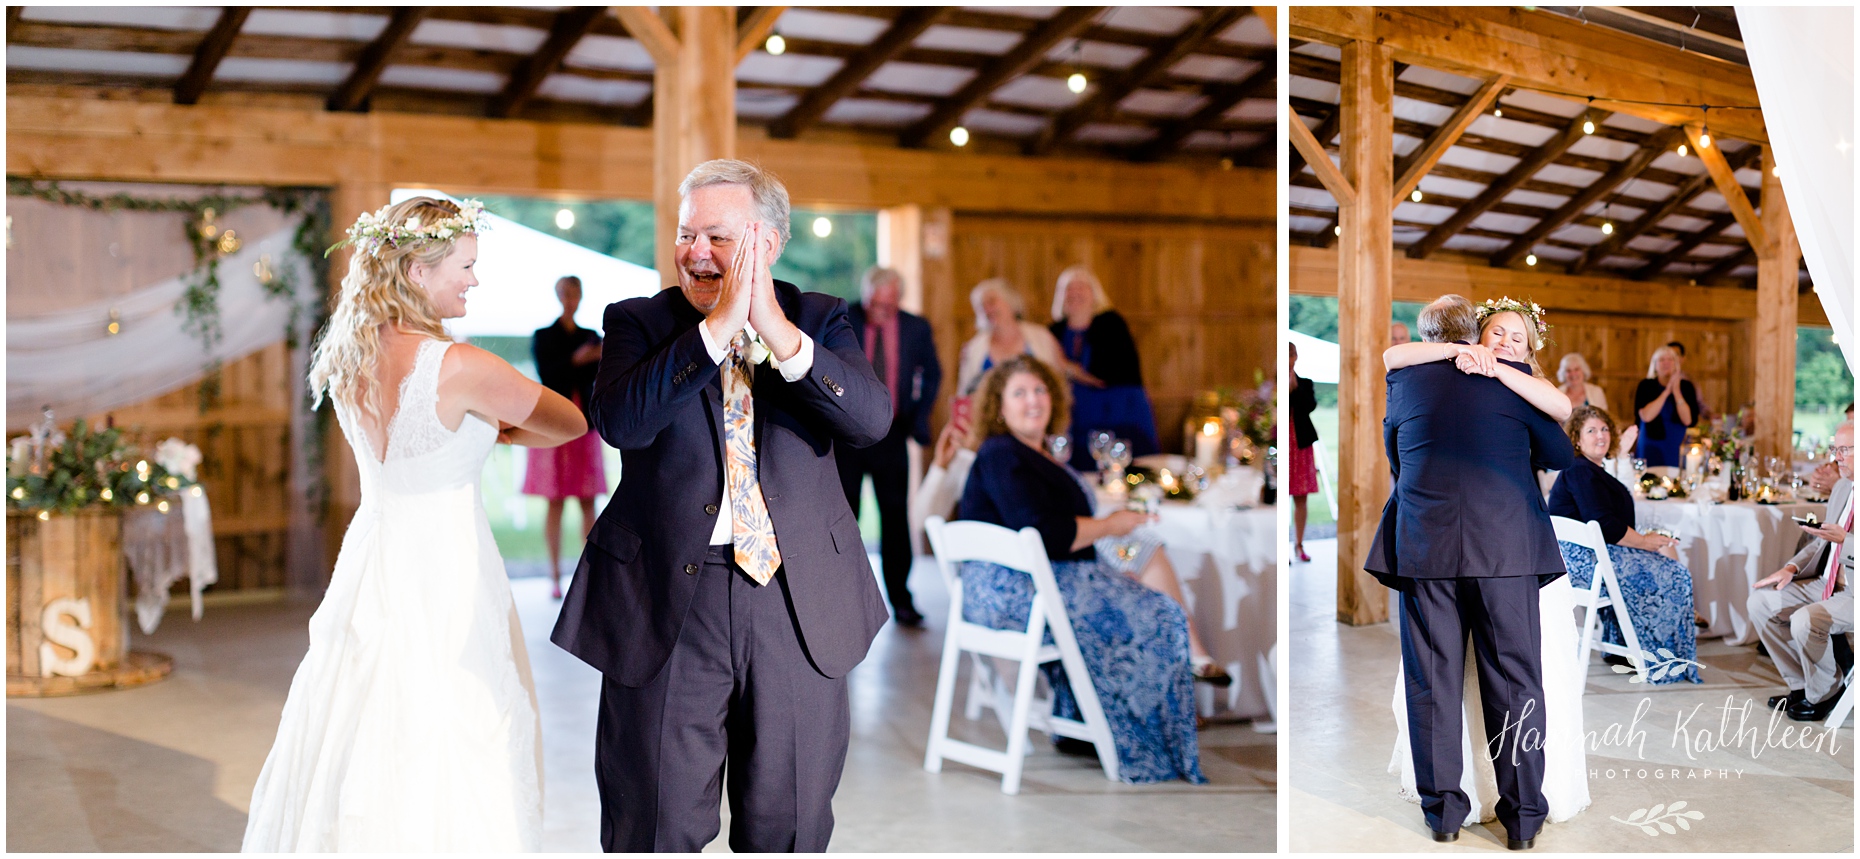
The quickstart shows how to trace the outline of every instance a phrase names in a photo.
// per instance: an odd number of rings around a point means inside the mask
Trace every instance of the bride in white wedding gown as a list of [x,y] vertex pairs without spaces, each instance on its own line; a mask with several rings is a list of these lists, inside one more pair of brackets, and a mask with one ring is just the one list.
[[417,197],[362,217],[349,232],[356,249],[335,312],[318,346],[309,384],[318,397],[328,392],[360,470],[361,502],[346,533],[324,599],[309,622],[310,646],[293,679],[273,746],[253,791],[243,851],[537,851],[542,835],[541,744],[534,685],[506,574],[482,506],[480,479],[485,459],[498,441],[549,447],[584,434],[586,424],[575,406],[481,349],[451,343],[438,320],[464,315],[482,207]]

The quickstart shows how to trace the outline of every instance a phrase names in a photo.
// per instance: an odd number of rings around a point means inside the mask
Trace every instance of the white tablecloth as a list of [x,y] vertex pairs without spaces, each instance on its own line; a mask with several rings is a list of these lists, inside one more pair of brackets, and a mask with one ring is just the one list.
[[1204,717],[1272,719],[1276,677],[1269,656],[1276,639],[1276,509],[1270,506],[1251,509],[1209,508],[1178,502],[1163,503],[1159,523],[1149,527],[1164,544],[1183,588],[1183,598],[1200,636],[1212,655],[1236,680],[1225,690],[1197,682],[1198,705]]
[[1754,582],[1778,570],[1795,552],[1803,533],[1790,518],[1812,512],[1822,515],[1826,504],[1790,504],[1770,506],[1747,502],[1702,505],[1690,500],[1651,501],[1635,499],[1636,529],[1643,532],[1656,526],[1671,531],[1679,541],[1679,557],[1692,573],[1695,607],[1711,624],[1699,637],[1724,637],[1732,644],[1747,644],[1757,640],[1747,617],[1747,604]]

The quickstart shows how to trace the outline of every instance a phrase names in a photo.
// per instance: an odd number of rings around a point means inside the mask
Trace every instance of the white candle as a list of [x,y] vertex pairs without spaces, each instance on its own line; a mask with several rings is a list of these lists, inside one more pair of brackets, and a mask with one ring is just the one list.
[[1217,421],[1206,421],[1195,439],[1195,464],[1204,469],[1212,468],[1218,454],[1219,438],[1222,429]]

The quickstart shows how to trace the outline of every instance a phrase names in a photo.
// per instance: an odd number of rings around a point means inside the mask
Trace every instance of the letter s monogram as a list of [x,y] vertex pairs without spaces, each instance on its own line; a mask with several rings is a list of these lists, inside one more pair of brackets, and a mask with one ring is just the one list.
[[[39,650],[42,676],[81,676],[90,670],[96,658],[96,645],[86,630],[92,626],[92,612],[87,599],[59,598],[48,603],[42,612],[41,626],[47,642],[41,642]],[[72,651],[74,655],[69,659],[60,658],[53,644],[59,645]]]

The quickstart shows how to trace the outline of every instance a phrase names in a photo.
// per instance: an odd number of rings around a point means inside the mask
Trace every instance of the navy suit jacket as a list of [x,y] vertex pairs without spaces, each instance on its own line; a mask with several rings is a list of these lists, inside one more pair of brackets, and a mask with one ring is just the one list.
[[[1573,449],[1561,426],[1491,377],[1463,374],[1449,361],[1436,361],[1389,372],[1385,443],[1395,482],[1364,568],[1390,586],[1399,588],[1401,579],[1479,578],[1536,575],[1545,583],[1566,572],[1533,468],[1567,469],[1575,459]],[[1526,365],[1506,362],[1527,373]]]
[[[941,381],[941,372],[930,325],[924,318],[905,311],[898,311],[898,359],[897,378],[900,389],[893,423],[902,423],[909,427],[911,435],[920,445],[931,445],[929,422]],[[851,305],[848,316],[856,339],[863,353],[865,338],[866,313],[862,305]]]
[[[651,296],[614,303],[605,312],[603,353],[589,410],[592,426],[607,443],[624,452],[622,478],[613,498],[595,523],[551,640],[621,684],[635,688],[651,682],[666,664],[688,612],[723,498],[721,367],[712,361],[697,329],[704,316],[674,287]],[[839,478],[833,452],[839,445],[867,446],[885,437],[891,422],[890,397],[874,375],[851,331],[845,301],[775,281],[777,299],[787,317],[816,343],[808,374],[790,384],[774,367],[758,366],[753,386],[758,475],[782,557],[792,610],[812,667],[827,677],[841,677],[862,659],[887,615]]]

